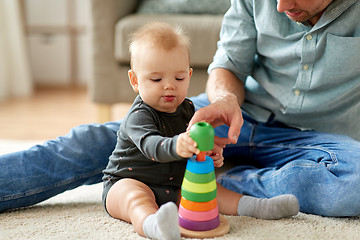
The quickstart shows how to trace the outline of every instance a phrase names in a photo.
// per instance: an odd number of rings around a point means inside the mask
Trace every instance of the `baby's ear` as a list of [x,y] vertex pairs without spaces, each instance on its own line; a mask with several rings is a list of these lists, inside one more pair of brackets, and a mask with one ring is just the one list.
[[134,91],[138,93],[139,92],[138,87],[138,80],[135,72],[134,72],[131,68],[128,72],[129,81]]

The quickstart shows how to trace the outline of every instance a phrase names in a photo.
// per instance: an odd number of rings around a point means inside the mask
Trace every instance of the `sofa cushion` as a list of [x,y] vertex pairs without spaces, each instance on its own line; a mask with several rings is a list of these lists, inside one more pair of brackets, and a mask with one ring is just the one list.
[[196,14],[224,14],[230,6],[230,0],[141,0],[138,7],[138,13],[159,14],[179,13]]
[[129,47],[129,41],[132,33],[137,30],[140,26],[153,21],[163,21],[172,24],[182,26],[186,34],[190,37],[191,43],[190,51],[191,53],[191,65],[196,66],[207,67],[211,62],[217,47],[217,42],[219,39],[219,34],[223,15],[203,15],[179,14],[169,15],[163,14],[159,15],[137,14],[132,14],[123,18],[116,24],[115,31],[115,59],[121,63],[129,64],[130,58],[128,49]]

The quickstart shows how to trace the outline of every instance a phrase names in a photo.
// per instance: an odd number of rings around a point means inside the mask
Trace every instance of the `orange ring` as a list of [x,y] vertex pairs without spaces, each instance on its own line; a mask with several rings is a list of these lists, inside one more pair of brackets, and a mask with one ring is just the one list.
[[209,211],[217,207],[217,199],[215,198],[210,201],[206,202],[195,202],[188,200],[183,197],[182,196],[180,204],[182,205],[183,209],[184,208],[191,211],[200,211],[204,212],[205,211]]

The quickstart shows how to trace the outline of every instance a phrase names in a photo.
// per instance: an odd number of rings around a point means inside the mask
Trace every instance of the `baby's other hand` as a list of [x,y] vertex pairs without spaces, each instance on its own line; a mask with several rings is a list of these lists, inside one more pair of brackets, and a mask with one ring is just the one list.
[[223,162],[224,158],[223,157],[223,148],[215,144],[213,149],[212,150],[207,152],[207,155],[211,157],[212,158],[214,163],[214,167],[222,167],[224,163]]

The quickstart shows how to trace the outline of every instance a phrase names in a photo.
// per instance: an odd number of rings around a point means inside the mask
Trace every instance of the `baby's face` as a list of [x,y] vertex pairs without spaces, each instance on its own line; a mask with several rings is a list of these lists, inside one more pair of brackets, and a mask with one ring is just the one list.
[[160,48],[149,47],[143,46],[136,56],[133,62],[133,72],[137,79],[137,87],[132,86],[138,91],[142,99],[149,105],[158,111],[171,113],[176,111],[178,106],[183,102],[186,97],[192,71],[190,67],[188,51],[185,46],[178,46],[168,51]]

